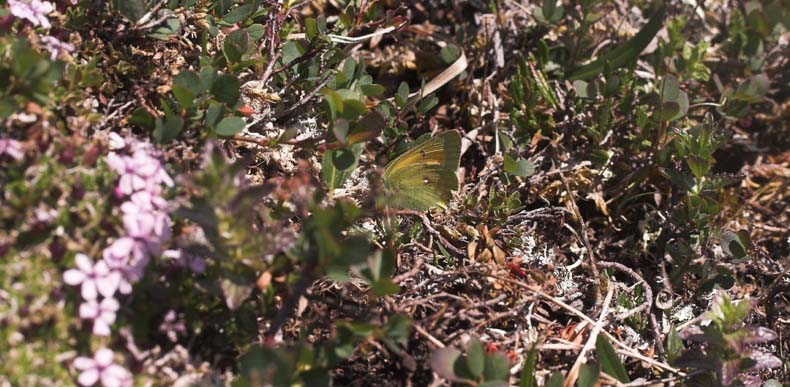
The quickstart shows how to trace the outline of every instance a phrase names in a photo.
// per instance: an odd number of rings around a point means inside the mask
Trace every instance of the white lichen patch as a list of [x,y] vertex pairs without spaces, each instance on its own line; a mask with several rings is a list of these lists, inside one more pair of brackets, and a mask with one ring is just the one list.
[[542,249],[537,249],[537,244],[534,237],[531,235],[522,235],[520,246],[513,249],[513,256],[519,256],[527,263],[536,263],[542,266],[548,265],[554,262],[555,256],[553,251],[549,249],[547,244],[543,244]]
[[[340,198],[346,198],[358,203],[370,192],[370,182],[367,176],[366,168],[357,166],[341,188],[338,188],[333,191],[333,196],[335,199]],[[360,164],[366,164],[366,158],[364,154],[360,158]]]
[[676,322],[684,322],[689,320],[694,317],[692,305],[683,305],[685,306],[673,308],[671,315],[672,320]]
[[[241,135],[248,138],[257,140],[266,141],[279,138],[287,130],[295,130],[296,134],[292,140],[299,141],[306,140],[312,138],[319,138],[321,129],[316,123],[314,119],[299,120],[294,126],[289,129],[279,128],[270,123],[263,124],[259,129],[260,133],[253,132],[246,129],[242,131]],[[287,173],[295,173],[299,165],[295,154],[296,149],[294,145],[282,144],[275,146],[260,146],[253,143],[248,143],[245,145],[257,151],[257,158],[264,163],[277,168]],[[311,155],[308,160],[311,168],[315,171],[320,171],[320,161],[316,155]]]

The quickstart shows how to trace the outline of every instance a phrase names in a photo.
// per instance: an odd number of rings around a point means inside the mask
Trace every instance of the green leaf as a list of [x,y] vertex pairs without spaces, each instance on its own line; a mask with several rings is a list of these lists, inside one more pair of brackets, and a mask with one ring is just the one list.
[[228,61],[228,62],[235,63],[240,61],[245,53],[249,50],[251,41],[249,33],[244,29],[239,29],[230,33],[226,38],[223,45],[223,51]]
[[201,91],[202,93],[200,80],[196,73],[189,71],[183,71],[174,78],[172,88],[173,94],[178,102],[184,109],[188,109],[193,106],[194,100]]
[[612,346],[607,339],[603,335],[599,335],[596,340],[596,353],[603,369],[606,373],[623,383],[629,383],[630,379],[624,366],[621,360]]
[[447,64],[452,64],[460,55],[460,50],[456,45],[452,44],[448,44],[440,50],[440,56],[443,62]]
[[222,104],[215,102],[211,102],[206,112],[205,117],[206,126],[210,129],[216,129],[216,125],[217,125],[224,112],[224,107]]
[[556,10],[557,0],[543,0],[542,6],[541,10],[543,15],[547,20],[551,20],[553,18],[555,10]]
[[317,23],[315,18],[314,18],[309,17],[304,20],[306,37],[310,40],[314,39],[318,34],[318,28]]
[[345,148],[340,148],[332,151],[332,162],[336,169],[342,171],[346,171],[356,165],[357,160],[353,151],[349,149]]
[[439,100],[435,95],[431,95],[422,99],[418,105],[417,110],[421,114],[426,114],[427,112],[438,104]]
[[[321,173],[322,179],[329,189],[333,190],[342,186],[356,167],[356,162],[351,166],[345,170],[341,170],[336,167],[333,160],[335,157],[335,150],[328,150],[324,155],[322,161],[322,168]],[[363,148],[357,145],[351,147],[355,160],[358,160]]]
[[498,351],[486,356],[485,357],[484,379],[487,381],[502,381],[507,380],[509,376],[510,362],[508,358],[504,353]]
[[[239,360],[239,374],[242,379],[238,382],[245,382],[240,386],[274,385],[272,386],[289,386],[293,384],[292,378],[294,373],[294,362],[289,354],[281,350],[260,345],[256,345],[244,354]],[[234,386],[237,386],[235,379]]]
[[511,157],[507,155],[504,158],[504,170],[508,173],[512,175],[522,177],[526,177],[530,176],[535,173],[535,166],[529,160],[523,159],[516,160]]
[[330,117],[334,118],[338,117],[340,113],[342,113],[344,109],[343,100],[339,93],[334,90],[327,88],[321,91],[324,95],[324,99],[326,102],[330,113]]
[[455,372],[455,367],[461,356],[461,352],[455,348],[449,347],[441,348],[437,350],[431,355],[430,364],[431,369],[441,377],[452,381],[457,379],[458,377]]
[[247,31],[251,40],[255,42],[259,41],[261,39],[265,36],[266,27],[264,25],[255,23],[257,24],[253,24],[246,28]]
[[596,362],[591,364],[585,364],[581,366],[578,379],[577,380],[577,387],[594,387],[598,380],[600,372],[600,367]]
[[470,341],[468,349],[467,360],[467,366],[468,370],[473,377],[477,378],[481,376],[483,372],[485,363],[485,356],[483,347],[481,342],[476,337]]
[[251,294],[255,283],[254,279],[244,275],[227,275],[220,282],[220,287],[222,290],[226,304],[230,310],[236,310]]
[[673,324],[670,328],[667,338],[666,349],[668,358],[671,364],[685,349],[685,346],[680,338],[676,328]]
[[535,387],[536,384],[535,379],[535,370],[537,358],[537,348],[535,343],[533,343],[524,361],[520,375],[519,387]]
[[246,124],[245,120],[242,117],[227,117],[221,120],[216,127],[216,133],[220,136],[229,137],[237,134],[245,128]]
[[289,40],[283,44],[282,49],[282,62],[287,64],[300,57],[304,53],[304,49],[298,42],[293,40]]
[[342,72],[348,80],[354,79],[354,75],[356,68],[356,61],[351,57],[347,58],[343,64]]
[[686,93],[680,90],[678,80],[673,76],[669,75],[664,78],[659,87],[661,105],[660,114],[657,120],[666,121],[672,121],[683,117],[687,113],[689,106],[688,98]]
[[240,82],[234,75],[228,74],[223,74],[215,80],[211,87],[211,94],[219,101],[224,103],[229,107],[233,107],[237,102],[241,95],[240,88]]
[[397,92],[395,96],[395,100],[398,106],[402,107],[405,106],[408,99],[409,93],[409,85],[405,82],[401,82],[398,88]]
[[254,9],[252,4],[246,4],[238,7],[232,10],[225,15],[222,19],[223,22],[229,24],[235,24],[242,21],[252,14]]
[[142,107],[138,107],[132,114],[128,121],[130,124],[135,125],[148,130],[153,130],[155,126],[155,117]]
[[397,294],[400,292],[400,287],[391,280],[386,278],[373,282],[371,285],[371,289],[374,295],[380,297],[388,295]]
[[113,6],[128,20],[132,22],[137,22],[147,11],[148,6],[145,1],[141,0],[113,0]]
[[562,373],[558,372],[554,372],[544,386],[549,387],[562,387],[563,385],[564,379]]
[[363,101],[355,99],[343,99],[343,110],[341,111],[339,116],[348,120],[355,120],[359,118],[366,111],[366,107]]
[[401,314],[396,314],[388,319],[386,323],[383,327],[383,335],[379,336],[383,339],[387,339],[404,346],[406,345],[411,334],[411,321],[408,316]]
[[604,71],[605,64],[608,63],[611,69],[616,69],[626,65],[635,61],[656,35],[663,25],[665,14],[665,7],[661,6],[656,12],[636,35],[623,44],[605,54],[597,60],[580,68],[567,78],[572,81],[579,79],[584,80],[588,80],[593,78]]
[[749,103],[758,103],[762,101],[764,97],[768,92],[770,87],[770,80],[765,74],[758,74],[752,76],[746,81],[739,86],[735,94],[735,99]]
[[360,85],[360,88],[362,92],[365,96],[378,96],[383,94],[386,90],[383,85],[373,84],[368,84],[364,85]]
[[742,230],[737,233],[730,231],[723,231],[721,238],[721,245],[724,252],[734,258],[739,259],[745,258],[748,255],[747,250],[750,243],[748,233],[744,230]]
[[181,27],[181,21],[176,17],[174,16],[168,19],[155,30],[147,36],[157,39],[165,41],[170,39],[170,38],[178,33]]
[[160,118],[156,118],[153,136],[156,141],[160,143],[168,142],[177,137],[184,125],[184,120],[181,116],[174,114],[170,108],[164,100],[161,100],[162,107],[165,112],[165,116],[164,119]]

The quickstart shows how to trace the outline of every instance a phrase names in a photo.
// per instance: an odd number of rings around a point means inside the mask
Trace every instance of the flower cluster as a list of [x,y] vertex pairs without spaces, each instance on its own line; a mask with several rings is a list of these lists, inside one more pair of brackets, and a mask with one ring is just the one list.
[[74,362],[74,367],[81,372],[78,378],[78,383],[83,386],[89,386],[94,385],[97,381],[101,381],[102,385],[106,387],[124,387],[131,386],[133,381],[131,373],[123,367],[113,363],[113,352],[105,347],[97,351],[93,358],[83,357],[77,357]]
[[23,160],[24,156],[24,152],[19,141],[9,138],[0,138],[0,158],[6,156],[17,161]]
[[48,1],[34,0],[25,1],[19,0],[8,0],[9,11],[13,15],[18,18],[27,20],[35,26],[41,26],[46,29],[50,29],[51,25],[48,19],[47,15],[54,11],[55,9],[54,5]]
[[[167,202],[162,196],[163,186],[172,186],[173,182],[158,159],[152,156],[147,146],[143,144],[136,144],[131,155],[121,155],[112,151],[106,158],[108,165],[121,176],[115,192],[118,197],[125,197],[126,201],[120,206],[125,235],[112,243],[103,253],[103,259],[111,269],[119,271],[123,274],[123,280],[120,286],[120,292],[125,293],[131,290],[129,284],[137,281],[141,278],[151,256],[158,256],[162,254],[162,244],[169,239],[171,220],[166,211]],[[114,138],[115,146],[119,146],[117,138]]]
[[[115,321],[119,303],[114,297],[116,292],[129,295],[133,284],[141,279],[152,256],[162,255],[162,246],[170,237],[171,220],[167,212],[167,202],[162,196],[165,186],[172,186],[173,182],[158,159],[153,156],[149,145],[141,143],[131,144],[130,156],[112,152],[106,158],[108,164],[120,177],[114,194],[120,199],[126,199],[120,206],[124,234],[109,245],[102,253],[102,259],[95,263],[85,254],[77,254],[75,258],[76,268],[64,272],[64,282],[71,285],[80,285],[83,302],[79,309],[80,318],[93,321],[93,335],[106,336],[111,335],[111,326]],[[96,353],[94,359],[78,358],[73,365],[82,372],[77,382],[84,386],[90,386],[99,381],[105,386],[131,386],[131,376],[120,366],[112,364],[112,352],[105,349]],[[112,149],[119,151],[128,147],[125,140],[113,134],[110,139]]]
[[[50,1],[32,0],[8,0],[9,12],[15,17],[22,20],[26,20],[34,26],[40,26],[45,29],[51,29],[51,24],[48,18],[49,14],[55,11],[55,7]],[[50,54],[50,60],[56,60],[61,54],[73,52],[75,48],[71,43],[64,42],[53,36],[42,36],[41,42]],[[72,0],[72,4],[76,6],[76,1]]]

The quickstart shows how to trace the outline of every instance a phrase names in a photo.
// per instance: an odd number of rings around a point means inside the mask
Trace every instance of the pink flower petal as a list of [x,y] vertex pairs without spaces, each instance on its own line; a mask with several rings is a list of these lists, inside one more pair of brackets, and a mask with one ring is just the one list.
[[117,172],[122,173],[125,169],[125,164],[124,158],[113,152],[112,152],[107,155],[105,159],[110,168]]
[[95,281],[98,292],[102,294],[102,296],[107,297],[112,297],[117,290],[120,284],[120,277],[119,273],[115,272],[111,272],[104,276],[99,278]]
[[118,301],[114,298],[105,298],[101,303],[101,309],[107,311],[113,311],[113,312],[118,310],[120,305],[119,305]]
[[84,272],[74,269],[69,269],[64,273],[63,278],[64,282],[70,285],[76,285],[80,284],[85,280],[86,276]]
[[73,366],[78,370],[82,371],[90,368],[94,368],[96,367],[96,363],[94,359],[82,356],[76,358],[73,362]]
[[86,280],[82,282],[81,290],[81,294],[84,300],[95,300],[98,294],[96,284],[93,280]]
[[98,276],[104,276],[108,275],[110,271],[109,267],[105,261],[100,261],[95,264],[93,268],[93,272]]
[[111,332],[110,324],[108,324],[104,321],[100,319],[96,319],[98,320],[95,320],[93,326],[92,333],[97,336],[108,336],[112,333]]
[[107,348],[103,348],[98,350],[95,354],[94,358],[98,366],[103,367],[107,367],[112,364],[113,356],[113,351]]
[[95,319],[100,314],[99,308],[99,304],[94,300],[89,300],[82,303],[79,308],[79,315],[81,319]]
[[126,143],[124,139],[118,134],[112,131],[109,135],[109,146],[111,150],[115,150],[122,149],[126,147]]
[[78,383],[83,386],[92,386],[98,381],[99,377],[99,372],[97,368],[92,368],[84,371],[79,375],[78,379]]
[[86,255],[81,253],[75,255],[75,263],[80,270],[87,273],[93,271],[93,263],[91,259]]
[[127,295],[129,294],[133,291],[132,286],[129,282],[129,281],[124,278],[123,277],[119,287],[119,293]]
[[112,365],[102,373],[101,380],[104,387],[125,387],[131,385],[131,377],[128,371],[122,367],[118,365]]

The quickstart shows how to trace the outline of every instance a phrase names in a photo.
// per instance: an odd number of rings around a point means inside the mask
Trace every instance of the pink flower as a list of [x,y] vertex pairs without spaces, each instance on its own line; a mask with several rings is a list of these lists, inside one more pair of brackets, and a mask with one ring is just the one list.
[[40,25],[47,29],[51,27],[51,25],[47,17],[47,15],[55,10],[53,4],[47,1],[35,0],[22,1],[18,0],[8,0],[9,11],[15,16],[22,19],[26,19],[36,26]]
[[172,186],[173,182],[158,160],[150,155],[144,149],[139,149],[131,156],[121,156],[115,153],[110,153],[106,158],[109,165],[115,171],[120,174],[119,186],[122,193],[130,195],[138,191],[145,190],[157,195],[161,190],[160,183],[168,186]]
[[123,294],[127,294],[132,289],[128,284],[123,281],[136,281],[142,278],[143,272],[149,261],[148,248],[145,242],[128,237],[122,237],[113,242],[110,246],[103,251],[103,258],[107,265],[114,270],[122,274],[123,279],[120,284],[120,289]]
[[184,322],[179,320],[177,315],[175,311],[171,309],[166,314],[163,320],[159,327],[159,331],[165,333],[172,342],[176,342],[178,334],[184,332],[186,329]]
[[127,214],[134,214],[144,212],[153,212],[165,208],[168,202],[163,198],[148,191],[138,191],[131,195],[130,200],[121,205],[121,210]]
[[106,262],[100,261],[93,265],[89,257],[83,254],[78,254],[74,257],[77,268],[68,270],[64,273],[64,280],[67,284],[75,286],[81,284],[81,294],[84,300],[95,300],[98,294],[111,298],[119,286],[121,278],[119,274],[110,270]]
[[93,330],[93,334],[100,336],[109,336],[111,332],[111,325],[116,321],[116,313],[119,308],[119,304],[117,300],[113,298],[105,298],[100,303],[95,300],[89,300],[81,304],[79,310],[80,318],[94,320]]
[[170,219],[166,214],[159,212],[140,212],[136,213],[127,213],[122,218],[124,226],[128,236],[145,243],[153,254],[158,254],[159,244],[165,241],[169,238]]
[[108,136],[109,138],[109,148],[112,150],[118,150],[122,149],[126,147],[126,141],[119,134],[114,132],[110,132]]
[[24,159],[24,153],[18,140],[7,138],[0,138],[0,157],[6,155],[17,161]]
[[127,156],[121,156],[113,152],[107,155],[106,159],[110,167],[121,175],[118,187],[122,193],[129,195],[136,191],[146,188],[147,184],[146,179],[137,172],[137,169],[133,159]]
[[132,375],[128,370],[121,366],[113,363],[113,352],[105,347],[97,351],[93,358],[84,357],[80,356],[75,359],[73,364],[75,368],[81,372],[78,378],[78,383],[85,387],[95,385],[99,380],[104,387],[131,387],[133,380]]
[[71,43],[63,42],[56,38],[51,36],[46,36],[41,38],[41,40],[45,45],[45,46],[50,53],[50,60],[53,61],[57,59],[62,53],[68,53],[72,52],[76,49]]

